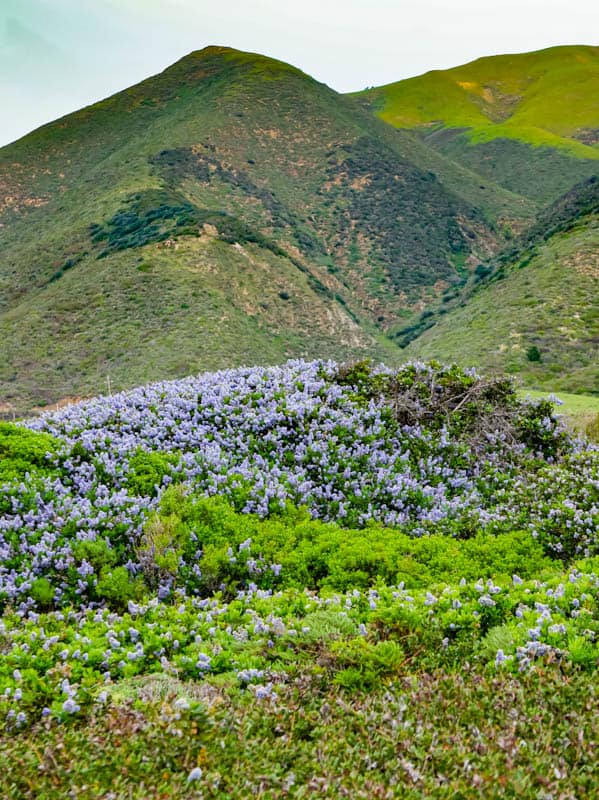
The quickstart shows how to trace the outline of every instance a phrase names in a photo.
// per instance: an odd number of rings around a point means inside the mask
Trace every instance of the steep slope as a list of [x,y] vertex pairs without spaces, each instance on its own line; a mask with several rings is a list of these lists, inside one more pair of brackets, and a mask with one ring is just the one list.
[[153,378],[173,377],[199,368],[278,360],[290,355],[346,355],[367,353],[393,360],[395,349],[382,332],[436,297],[445,287],[463,282],[469,270],[501,242],[501,223],[508,219],[518,226],[531,219],[533,205],[498,187],[481,188],[479,177],[445,159],[410,134],[395,131],[346,99],[287,64],[225,48],[206,48],[135,87],[41,129],[0,151],[0,327],[6,354],[0,369],[0,392],[13,406],[56,399],[67,394],[88,394],[103,384],[108,373],[120,388]]
[[442,153],[513,192],[544,203],[549,202],[577,182],[597,172],[599,165],[599,46],[563,46],[530,53],[487,57],[447,70],[435,70],[421,76],[365,91],[355,95],[382,119],[398,128],[416,130],[425,142]]
[[405,348],[406,355],[428,358],[436,357],[519,375],[527,386],[551,390],[558,389],[599,394],[599,185],[598,179],[592,179],[567,194],[546,211],[542,218],[511,247],[487,265],[481,265],[477,276],[457,299],[450,298],[420,323],[422,333]]

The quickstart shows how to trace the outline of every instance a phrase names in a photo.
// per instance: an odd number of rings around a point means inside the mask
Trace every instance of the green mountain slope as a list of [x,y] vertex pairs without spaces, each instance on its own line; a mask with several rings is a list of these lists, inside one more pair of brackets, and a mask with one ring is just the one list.
[[563,46],[530,53],[487,57],[447,70],[435,70],[421,76],[365,91],[356,95],[362,103],[374,110],[379,117],[397,128],[416,130],[431,147],[511,191],[544,203],[548,202],[582,179],[596,173],[599,167],[599,46]]
[[452,285],[460,285],[479,260],[495,251],[503,240],[503,222],[520,227],[533,218],[535,204],[491,184],[483,189],[477,175],[443,157],[412,134],[395,131],[346,98],[284,63],[226,48],[208,48],[187,57],[156,77],[37,131],[0,151],[0,332],[6,345],[0,372],[0,396],[15,407],[99,390],[108,374],[118,387],[184,374],[200,368],[278,360],[294,355],[372,355],[392,361],[400,354],[383,333]]
[[450,299],[422,322],[423,333],[410,343],[404,353],[411,356],[455,360],[463,364],[474,364],[488,370],[502,370],[520,376],[527,386],[550,390],[559,389],[599,394],[599,222],[599,181],[592,179],[556,202],[532,228],[498,258],[479,271],[480,280],[471,282],[457,300]]

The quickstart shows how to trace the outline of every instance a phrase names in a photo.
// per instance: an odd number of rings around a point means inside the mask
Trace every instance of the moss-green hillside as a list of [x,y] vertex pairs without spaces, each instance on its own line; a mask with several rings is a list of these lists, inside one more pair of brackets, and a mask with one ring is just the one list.
[[503,370],[519,376],[527,386],[542,389],[594,393],[599,392],[599,361],[597,357],[599,337],[599,310],[597,304],[599,288],[599,215],[596,211],[582,217],[571,227],[539,240],[518,256],[513,263],[504,265],[475,291],[446,313],[434,315],[430,320],[435,323],[405,349],[406,355],[457,360],[463,364],[474,364],[489,370]]
[[397,361],[400,351],[368,322],[357,323],[343,305],[288,260],[251,243],[230,245],[208,231],[198,238],[185,237],[169,246],[160,243],[115,253],[98,261],[86,259],[42,290],[27,295],[0,318],[0,334],[10,358],[0,363],[0,381],[6,398],[4,412],[52,402],[67,396],[90,396],[96,391],[117,390],[158,378],[166,379],[228,365],[281,363],[291,357],[312,356],[350,359],[368,354]]
[[579,180],[597,172],[599,153],[599,46],[562,46],[529,53],[486,57],[448,70],[435,70],[420,76],[362,92],[355,96],[375,110],[379,117],[397,128],[418,130],[428,144],[488,178],[513,191],[546,202]]

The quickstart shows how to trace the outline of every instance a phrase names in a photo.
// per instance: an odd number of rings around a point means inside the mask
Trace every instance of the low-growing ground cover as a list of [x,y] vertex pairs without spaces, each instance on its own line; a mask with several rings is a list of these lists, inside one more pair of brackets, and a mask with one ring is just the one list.
[[397,797],[591,797],[592,758],[599,722],[593,679],[599,656],[599,451],[563,430],[548,400],[522,401],[509,381],[436,364],[408,364],[395,372],[363,363],[340,367],[328,362],[290,362],[285,367],[235,370],[150,386],[76,405],[21,425],[3,425],[0,431],[0,602],[4,613],[0,625],[0,782],[7,797]]

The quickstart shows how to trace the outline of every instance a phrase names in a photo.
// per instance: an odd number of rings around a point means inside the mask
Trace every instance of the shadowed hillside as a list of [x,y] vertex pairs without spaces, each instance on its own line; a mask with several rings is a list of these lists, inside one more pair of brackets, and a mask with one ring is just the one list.
[[519,375],[527,386],[595,393],[599,392],[599,310],[597,304],[599,293],[599,181],[591,179],[572,190],[546,210],[536,223],[499,256],[486,265],[481,264],[474,278],[456,298],[446,297],[446,301],[419,323],[420,328],[413,332],[414,339],[405,350],[406,354],[450,359]]

